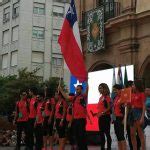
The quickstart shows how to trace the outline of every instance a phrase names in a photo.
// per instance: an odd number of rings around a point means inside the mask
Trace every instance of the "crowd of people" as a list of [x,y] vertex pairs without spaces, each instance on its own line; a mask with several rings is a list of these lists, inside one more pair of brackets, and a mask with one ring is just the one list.
[[[76,88],[76,94],[72,93],[68,94],[64,92],[63,88],[59,86],[53,97],[49,96],[49,91],[45,92],[34,87],[27,90],[22,90],[20,93],[20,100],[16,104],[16,111],[15,116],[14,123],[17,127],[17,140],[16,149],[20,150],[21,144],[21,140],[22,130],[25,134],[25,145],[27,150],[33,150],[35,145],[35,150],[49,149],[53,150],[54,136],[54,129],[57,132],[59,141],[59,150],[65,150],[66,138],[67,137],[69,141],[71,146],[71,150],[87,150],[86,129],[86,119],[88,119],[92,125],[92,122],[90,116],[87,111],[87,103],[88,87],[85,93],[83,93],[83,88],[80,84]],[[90,111],[91,115],[98,118],[99,131],[100,139],[100,144],[101,150],[105,150],[105,137],[107,140],[107,149],[111,150],[111,145],[112,141],[110,133],[110,127],[112,122],[114,124],[114,130],[117,138],[119,150],[127,150],[127,143],[124,131],[124,125],[125,107],[128,107],[127,128],[128,142],[131,150],[136,150],[140,148],[140,147],[144,150],[146,149],[145,143],[144,128],[149,124],[150,98],[150,88],[146,88],[144,93],[144,90],[141,81],[128,81],[127,87],[131,87],[132,91],[132,95],[130,103],[126,103],[121,100],[121,91],[123,87],[121,85],[117,84],[113,86],[113,90],[115,94],[113,101],[110,97],[110,91],[108,85],[104,83],[101,83],[98,88],[100,95],[99,101],[97,105],[97,110],[94,112]],[[112,114],[115,116],[112,121]]]
[[[20,93],[20,100],[16,104],[16,113],[14,123],[17,127],[17,142],[16,149],[20,149],[21,145],[21,140],[22,130],[26,134],[25,138],[26,148],[30,150],[34,149],[34,143],[36,150],[41,150],[42,148],[47,149],[48,143],[51,150],[53,149],[53,135],[55,128],[57,132],[59,140],[59,149],[64,150],[66,141],[66,133],[69,138],[72,149],[76,149],[76,145],[78,145],[78,148],[81,150],[87,149],[86,138],[86,134],[85,130],[87,113],[86,107],[87,93],[82,95],[82,86],[78,85],[76,89],[76,96],[72,93],[66,95],[61,87],[55,93],[54,97],[49,97],[48,90],[46,96],[44,91],[38,91],[34,86],[28,90],[22,90]],[[76,133],[76,135],[73,134]]]
[[[14,130],[0,130],[0,146],[15,146],[16,144],[16,131]],[[23,141],[24,136],[22,136],[21,143],[24,144],[24,139]]]

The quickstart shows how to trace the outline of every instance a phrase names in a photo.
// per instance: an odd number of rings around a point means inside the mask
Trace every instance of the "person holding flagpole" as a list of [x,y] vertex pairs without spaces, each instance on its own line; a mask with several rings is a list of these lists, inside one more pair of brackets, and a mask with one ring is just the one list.
[[145,150],[146,149],[145,142],[145,138],[143,130],[144,121],[145,109],[145,102],[146,98],[144,92],[142,82],[141,80],[134,81],[134,84],[132,86],[132,92],[133,90],[132,94],[131,103],[131,108],[132,122],[130,122],[130,130],[131,138],[133,149],[133,150],[137,150],[136,135],[136,131],[138,131],[138,134],[141,142],[141,146],[142,150]]
[[116,96],[114,100],[114,113],[116,117],[116,118],[114,122],[114,127],[115,133],[117,137],[118,143],[118,149],[121,150],[126,150],[126,143],[124,133],[124,126],[123,122],[125,113],[124,103],[122,102],[121,95],[122,86],[118,84],[115,84],[113,87],[114,93],[115,91]]
[[[78,25],[76,9],[74,0],[71,0],[71,2],[65,18],[64,21],[61,32],[58,41],[59,45],[60,43],[61,51],[62,53],[65,61],[72,75],[74,75],[79,81],[80,82],[86,82],[88,77],[87,76],[87,72],[83,57],[81,43],[79,29]],[[73,123],[75,136],[77,141],[78,149],[81,150],[87,150],[86,135],[86,116],[90,119],[86,109],[87,97],[87,91],[86,94],[82,94],[83,89],[84,88],[80,85],[79,84],[76,88],[76,96],[72,99],[73,107]],[[59,86],[59,90],[66,99],[70,98],[65,94],[61,88]]]
[[[133,147],[131,139],[130,125],[132,121],[132,111],[131,106],[129,103],[128,106],[126,107],[128,107],[127,122],[127,132],[128,142],[130,150],[133,150]],[[141,142],[138,134],[138,131],[136,131],[136,136],[137,150],[140,150],[141,146]],[[132,80],[129,80],[126,85],[126,88],[132,88],[132,87],[134,83]]]
[[92,125],[92,123],[90,119],[89,115],[87,111],[87,102],[88,88],[87,88],[85,93],[83,93],[83,89],[82,85],[77,85],[76,90],[76,94],[75,96],[71,96],[71,97],[65,93],[61,87],[59,87],[59,90],[65,98],[67,100],[72,101],[73,106],[72,110],[73,108],[73,118],[72,122],[73,128],[73,132],[75,137],[76,143],[77,141],[78,150],[87,150],[88,148],[87,149],[86,132],[86,119],[87,117]]

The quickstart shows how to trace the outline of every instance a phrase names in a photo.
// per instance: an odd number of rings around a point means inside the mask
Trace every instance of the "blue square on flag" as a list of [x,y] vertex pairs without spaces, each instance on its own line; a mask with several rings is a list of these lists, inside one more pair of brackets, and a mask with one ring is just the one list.
[[76,90],[75,90],[77,86],[78,85],[82,85],[83,87],[83,92],[85,92],[87,84],[88,83],[84,82],[82,83],[77,80],[77,78],[72,75],[71,74],[70,81],[70,93],[75,93]]

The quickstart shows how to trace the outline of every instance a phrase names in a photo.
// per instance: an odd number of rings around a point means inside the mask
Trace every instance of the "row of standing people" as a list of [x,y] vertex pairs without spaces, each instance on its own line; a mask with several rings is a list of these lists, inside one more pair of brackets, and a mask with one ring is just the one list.
[[131,87],[132,91],[131,97],[131,101],[127,103],[123,102],[121,99],[121,94],[122,86],[117,84],[113,86],[113,90],[115,94],[113,101],[111,100],[110,96],[110,92],[108,87],[107,84],[103,83],[99,85],[99,91],[101,95],[98,105],[98,113],[93,113],[93,116],[97,116],[99,125],[101,141],[101,150],[105,150],[105,136],[107,139],[107,149],[110,150],[111,148],[111,141],[112,143],[110,132],[110,128],[112,120],[111,119],[111,111],[113,111],[113,116],[114,114],[115,118],[113,121],[114,125],[114,130],[117,138],[118,144],[118,149],[121,150],[125,150],[127,149],[127,145],[124,131],[125,107],[126,105],[128,109],[127,128],[127,132],[129,144],[131,150],[136,150],[140,149],[145,150],[146,149],[145,142],[144,130],[143,130],[145,111],[146,107],[145,102],[146,104],[146,98],[143,87],[141,81],[137,81],[133,82],[134,81],[128,81],[128,86],[126,87]]
[[[82,86],[78,85],[76,89],[76,95],[67,95],[60,86],[59,89],[59,93],[60,94],[56,93],[54,98],[47,99],[47,101],[44,101],[44,94],[37,94],[34,89],[30,89],[29,93],[33,97],[29,100],[25,100],[29,106],[25,107],[28,115],[27,115],[26,119],[20,114],[20,110],[17,111],[16,116],[17,124],[18,142],[18,147],[20,147],[19,141],[20,133],[20,125],[25,126],[29,125],[29,128],[25,128],[30,131],[26,135],[27,143],[26,141],[28,149],[33,149],[34,140],[33,135],[34,130],[37,143],[35,145],[36,149],[40,149],[44,146],[46,149],[47,143],[48,138],[50,142],[50,148],[53,149],[53,144],[52,140],[53,134],[53,128],[54,124],[55,124],[59,137],[59,149],[63,150],[65,146],[65,130],[67,126],[70,127],[70,137],[73,150],[75,140],[79,150],[87,150],[86,135],[85,126],[86,128],[86,118],[90,119],[89,115],[88,115],[86,106],[87,102],[87,96],[88,90],[83,95],[82,90]],[[126,142],[124,134],[124,127],[123,123],[124,117],[124,106],[127,105],[129,109],[129,113],[127,130],[130,149],[137,150],[138,148],[137,143],[142,143],[141,144],[142,150],[145,150],[145,139],[143,130],[142,126],[144,122],[145,106],[145,95],[143,92],[142,86],[139,82],[135,82],[129,81],[128,84],[132,89],[132,94],[131,103],[126,104],[122,103],[121,98],[121,91],[122,87],[119,85],[114,85],[113,89],[116,95],[113,102],[113,106],[111,103],[110,92],[108,86],[104,83],[100,84],[98,89],[101,95],[97,107],[96,113],[91,112],[94,117],[98,117],[98,122],[100,131],[101,145],[102,150],[105,148],[105,136],[107,139],[107,149],[110,150],[112,141],[110,133],[111,117],[112,108],[115,116],[114,125],[115,132],[118,142],[118,148],[121,150],[126,150]],[[26,92],[22,92],[22,100],[26,99]],[[138,135],[140,142],[136,142],[136,135]],[[22,105],[17,103],[17,105],[20,105],[20,109]],[[67,100],[69,101],[69,105],[67,104]],[[22,123],[20,119],[23,119],[23,123]],[[72,138],[75,137],[75,139]]]
[[[126,106],[128,110],[127,125],[127,134],[128,138],[129,146],[131,150],[136,150],[140,149],[144,150],[146,149],[146,145],[144,132],[144,128],[145,128],[147,123],[147,119],[143,116],[145,116],[145,110],[148,109],[149,105],[148,98],[146,101],[146,96],[149,98],[150,94],[147,89],[145,92],[141,81],[139,80],[137,81],[128,81],[127,87],[130,87],[132,92],[131,97],[131,101],[127,103],[126,103],[122,100],[121,99],[121,92],[123,88],[122,86],[117,84],[113,86],[113,91],[115,94],[113,101],[110,97],[110,91],[108,85],[104,83],[101,83],[98,88],[100,95],[99,101],[97,105],[97,108],[96,113],[91,111],[90,112],[92,113],[93,117],[97,117],[98,119],[100,142],[101,150],[105,150],[105,138],[107,138],[107,150],[111,150],[112,141],[110,133],[110,131],[112,120],[111,115],[112,117],[112,112],[115,117],[113,121],[114,125],[114,130],[117,138],[118,144],[118,149],[121,150],[126,150],[127,148],[127,144],[125,136],[124,127],[125,108]],[[64,92],[63,92],[61,88],[60,91],[64,96],[67,100],[68,99]],[[86,110],[86,115],[89,116]],[[75,109],[76,112],[76,108],[72,108]],[[78,111],[80,110],[79,108]]]
[[[33,87],[29,89],[29,93],[24,90],[20,92],[20,100],[16,104],[16,113],[15,117],[14,122],[17,126],[17,145],[15,149],[20,150],[21,134],[24,129],[25,135],[26,150],[34,150],[34,138],[35,140],[35,149],[40,150],[44,147],[46,150],[48,142],[51,150],[53,149],[53,131],[55,125],[59,138],[59,150],[65,150],[66,134],[66,129],[68,126],[69,136],[70,142],[72,146],[72,149],[76,149],[77,146],[79,150],[87,150],[86,135],[86,130],[85,132],[87,114],[88,114],[86,109],[87,93],[82,94],[82,86],[78,85],[76,89],[76,95],[72,94],[68,96],[64,93],[61,87],[59,87],[59,92],[56,92],[54,98],[45,98],[44,92],[37,92],[37,89]],[[28,99],[28,93],[32,98]],[[68,104],[66,100],[70,100]],[[76,140],[76,145],[74,144]]]

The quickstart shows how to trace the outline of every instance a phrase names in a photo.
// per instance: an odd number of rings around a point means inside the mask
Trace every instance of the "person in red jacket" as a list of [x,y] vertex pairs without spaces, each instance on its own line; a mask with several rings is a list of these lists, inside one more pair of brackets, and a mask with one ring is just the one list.
[[76,142],[77,142],[78,150],[87,150],[88,148],[87,149],[86,132],[86,119],[87,117],[90,121],[91,122],[90,118],[87,112],[87,99],[88,89],[87,87],[86,93],[83,94],[83,89],[82,85],[78,85],[76,88],[76,94],[75,96],[71,96],[71,97],[66,94],[60,86],[59,89],[59,90],[66,99],[72,101],[73,107],[73,130]]
[[59,97],[55,107],[55,117],[56,121],[55,119],[56,123],[55,121],[56,128],[59,138],[59,150],[64,150],[65,148],[65,142],[66,138],[65,140],[66,134],[65,136],[66,126],[66,116],[67,104],[62,94],[60,93],[59,92]]
[[49,98],[47,97],[45,102],[44,105],[44,121],[43,125],[44,131],[44,136],[43,138],[44,142],[44,146],[45,150],[47,149],[47,142],[49,141],[50,146],[50,150],[53,150],[53,130],[54,120],[55,104],[55,99],[53,98]]
[[[133,147],[131,139],[130,128],[130,120],[132,120],[132,109],[130,104],[126,106],[128,106],[127,122],[127,137],[130,150],[133,150]],[[137,150],[140,150],[141,146],[141,142],[138,134],[138,131],[136,131],[136,136]],[[132,88],[132,87],[134,83],[132,80],[129,80],[127,83],[126,89],[127,88]]]
[[144,119],[145,111],[145,102],[146,98],[145,96],[143,87],[142,82],[141,80],[136,80],[138,81],[135,81],[132,87],[132,93],[131,104],[131,108],[132,122],[130,122],[131,142],[132,140],[133,150],[137,150],[136,135],[136,131],[138,131],[138,134],[141,142],[141,146],[142,150],[145,150],[146,146],[145,148],[145,138],[143,130]]
[[114,100],[114,106],[113,104],[114,110],[114,114],[116,118],[114,122],[114,128],[115,132],[118,142],[118,149],[121,150],[126,150],[126,143],[124,133],[124,126],[123,122],[124,118],[124,105],[122,101],[121,100],[121,94],[122,86],[118,84],[117,84],[113,86],[113,90],[116,95],[116,96]]
[[37,109],[35,124],[34,123],[35,131],[35,137],[36,141],[35,146],[35,150],[42,150],[43,144],[43,125],[44,119],[43,115],[44,109],[44,92],[39,92],[39,93],[36,98],[37,98],[37,107],[36,111]]
[[107,84],[103,83],[101,83],[98,88],[99,92],[101,95],[101,97],[100,98],[97,106],[98,112],[96,115],[98,117],[98,121],[100,133],[101,143],[101,150],[104,150],[105,146],[105,135],[107,139],[107,149],[110,150],[111,150],[111,146],[112,140],[110,134],[110,129],[111,119],[110,115],[111,113],[110,106],[111,100],[110,96],[110,92]]
[[21,97],[20,101],[17,101],[16,106],[16,112],[14,123],[18,124],[17,125],[17,142],[16,149],[19,150],[20,150],[21,143],[22,131],[24,131],[25,135],[25,139],[26,149],[29,149],[29,139],[28,124],[29,108],[27,98],[27,94],[25,90],[22,90],[20,96]]
[[36,118],[36,114],[37,100],[37,93],[38,91],[36,87],[31,87],[29,90],[29,94],[31,97],[31,99],[29,101],[29,126],[30,130],[29,134],[30,133],[29,137],[30,145],[30,150],[33,150],[34,142],[34,126]]

